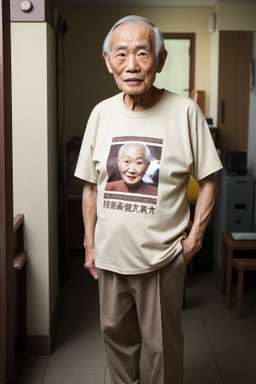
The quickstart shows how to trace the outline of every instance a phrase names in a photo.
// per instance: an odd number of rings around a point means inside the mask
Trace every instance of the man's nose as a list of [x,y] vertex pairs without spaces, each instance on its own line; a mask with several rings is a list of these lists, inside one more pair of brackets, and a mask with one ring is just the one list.
[[129,72],[137,72],[139,69],[139,67],[136,56],[134,55],[129,55],[127,59],[127,65],[126,70]]

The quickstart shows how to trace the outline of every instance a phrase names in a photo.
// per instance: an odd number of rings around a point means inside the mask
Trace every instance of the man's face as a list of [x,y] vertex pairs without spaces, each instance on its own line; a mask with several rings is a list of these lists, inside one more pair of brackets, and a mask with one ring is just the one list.
[[144,147],[138,144],[131,144],[126,147],[123,152],[121,159],[117,159],[119,170],[122,178],[125,182],[130,190],[136,187],[138,183],[142,180],[142,178],[146,171],[150,163],[146,161],[145,155],[145,151]]
[[154,36],[152,28],[147,24],[143,22],[119,25],[113,32],[111,42],[111,62],[106,54],[104,55],[109,72],[113,74],[114,78],[119,89],[127,94],[132,96],[141,95],[151,89],[155,79],[156,73],[161,71],[162,67],[162,64],[157,65],[154,50]]

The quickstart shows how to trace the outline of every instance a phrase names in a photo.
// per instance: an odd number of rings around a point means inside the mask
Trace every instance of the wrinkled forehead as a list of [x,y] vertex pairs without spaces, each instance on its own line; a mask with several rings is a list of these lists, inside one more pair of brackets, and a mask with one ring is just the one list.
[[118,25],[112,33],[111,40],[111,49],[115,48],[118,45],[127,45],[133,43],[138,43],[142,44],[147,45],[152,49],[154,48],[154,33],[152,27],[148,24],[142,21],[131,21],[126,23]]
[[133,157],[142,157],[144,160],[145,158],[145,149],[143,145],[139,144],[128,144],[124,149],[122,156],[122,158],[126,156]]

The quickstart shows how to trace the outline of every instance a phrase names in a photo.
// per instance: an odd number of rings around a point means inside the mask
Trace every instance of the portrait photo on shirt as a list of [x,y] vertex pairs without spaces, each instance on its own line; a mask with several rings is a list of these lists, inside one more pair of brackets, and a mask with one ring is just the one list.
[[162,149],[162,139],[137,137],[122,137],[118,138],[113,138],[107,162],[107,168],[108,178],[106,184],[105,191],[117,192],[131,195],[135,194],[157,196],[159,177],[159,172]]

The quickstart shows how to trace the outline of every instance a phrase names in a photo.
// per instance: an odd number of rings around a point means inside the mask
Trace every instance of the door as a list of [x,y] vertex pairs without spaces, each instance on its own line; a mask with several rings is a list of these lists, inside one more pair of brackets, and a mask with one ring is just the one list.
[[222,159],[225,164],[226,152],[230,150],[235,151],[243,151],[247,152],[248,138],[249,99],[250,89],[250,69],[252,57],[252,40],[253,34],[249,31],[220,31],[219,62],[218,118],[218,141],[222,154]]
[[10,55],[10,1],[1,0],[0,3],[0,384],[12,383],[13,371],[13,329],[12,325],[13,317],[12,305],[13,299],[12,291],[13,281],[13,205],[12,182],[12,135],[11,112],[11,78]]
[[194,81],[195,39],[194,34],[164,34],[165,45],[168,55],[163,69],[161,73],[157,75],[154,85],[159,88],[164,88],[175,93],[188,97],[190,97],[192,89],[194,89]]

